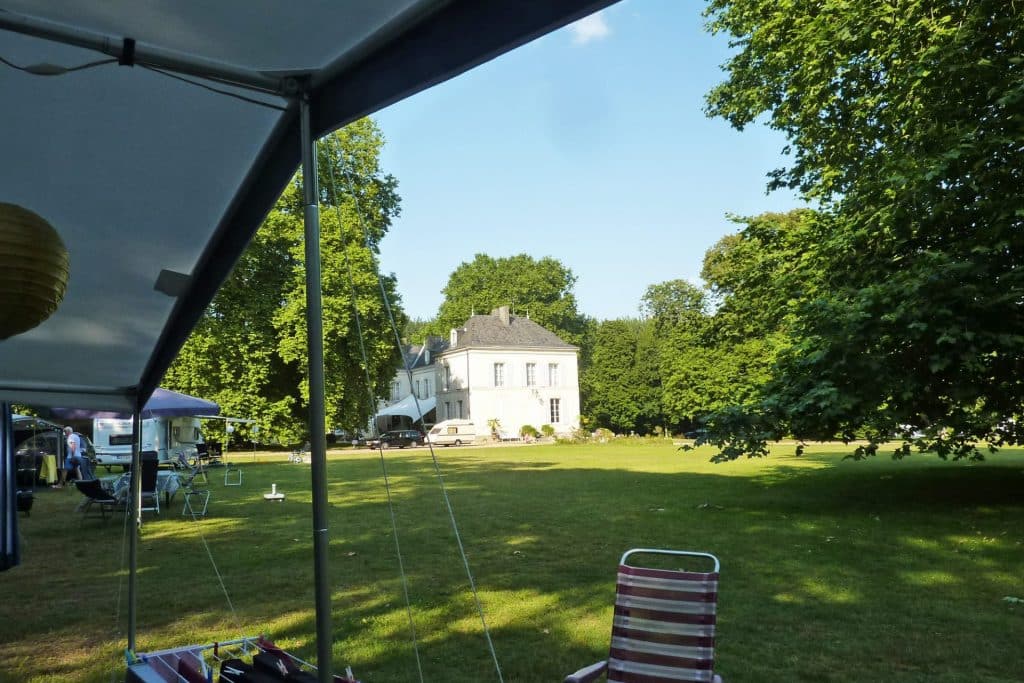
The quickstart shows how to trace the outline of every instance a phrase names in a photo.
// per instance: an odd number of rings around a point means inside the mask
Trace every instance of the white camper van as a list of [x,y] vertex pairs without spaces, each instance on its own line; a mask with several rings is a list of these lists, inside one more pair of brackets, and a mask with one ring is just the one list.
[[[203,441],[200,419],[196,417],[161,417],[141,420],[141,451],[157,451],[159,463],[174,460],[179,450],[194,448]],[[118,465],[124,466],[130,464],[132,447],[132,419],[95,418],[93,422],[93,441],[96,453],[96,463],[105,466]]]
[[473,421],[462,419],[450,419],[435,424],[428,433],[427,439],[431,444],[448,446],[453,445],[470,445],[476,440],[476,430]]

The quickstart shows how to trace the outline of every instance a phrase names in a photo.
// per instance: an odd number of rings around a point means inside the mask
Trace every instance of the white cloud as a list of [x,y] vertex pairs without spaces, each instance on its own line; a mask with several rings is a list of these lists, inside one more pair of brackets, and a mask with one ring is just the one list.
[[579,45],[585,44],[592,41],[602,39],[610,35],[611,30],[604,18],[604,12],[602,10],[570,25],[569,28],[573,35],[573,43]]

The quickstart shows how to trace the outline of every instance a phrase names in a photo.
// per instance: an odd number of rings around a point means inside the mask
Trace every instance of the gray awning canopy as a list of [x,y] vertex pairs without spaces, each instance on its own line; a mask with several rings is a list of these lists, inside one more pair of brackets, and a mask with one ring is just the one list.
[[[81,66],[112,55],[121,60],[59,75],[37,75],[0,63],[0,159],[0,200],[35,211],[55,227],[68,249],[72,271],[63,304],[49,320],[30,331],[0,342],[0,400],[100,410],[130,411],[143,405],[298,165],[300,152],[294,86],[306,87],[312,101],[314,134],[320,136],[605,6],[613,0],[355,0],[348,2],[225,1],[207,2],[4,0],[0,15],[0,58],[37,72]],[[259,100],[257,104],[179,80],[147,66],[155,64],[215,89]]]
[[412,393],[401,400],[377,412],[377,417],[405,415],[416,421],[418,421],[436,407],[436,397],[417,399]]

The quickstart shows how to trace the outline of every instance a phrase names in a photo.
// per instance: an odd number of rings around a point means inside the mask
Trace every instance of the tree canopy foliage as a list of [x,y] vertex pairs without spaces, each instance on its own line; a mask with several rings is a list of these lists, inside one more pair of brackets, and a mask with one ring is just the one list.
[[[308,401],[302,197],[298,176],[278,201],[207,310],[165,377],[164,386],[218,401],[223,414],[256,419],[262,439],[295,442],[305,437]],[[321,181],[321,255],[327,425],[355,429],[363,426],[374,407],[367,389],[354,308],[358,313],[372,383],[383,391],[397,364],[396,342],[381,297],[376,258],[378,245],[399,210],[398,182],[379,167],[379,152],[384,140],[373,121],[363,118],[323,140],[318,145],[319,174]],[[400,328],[405,322],[392,276],[381,278]]]
[[779,351],[788,344],[786,311],[791,295],[785,282],[806,282],[789,276],[795,262],[790,256],[794,236],[802,232],[811,212],[795,211],[788,214],[769,214],[735,221],[746,226],[741,233],[724,237],[706,253],[702,275],[706,286],[702,289],[680,279],[650,286],[644,296],[642,310],[652,318],[656,332],[660,376],[663,389],[662,405],[669,425],[693,426],[709,415],[727,409],[748,410],[757,405]]
[[762,119],[788,137],[792,165],[772,172],[771,186],[797,188],[821,208],[793,254],[783,249],[777,256],[800,259],[791,273],[811,283],[786,307],[788,344],[781,351],[757,409],[720,413],[712,422],[726,457],[761,451],[765,439],[790,434],[804,439],[867,436],[873,443],[857,453],[874,452],[875,443],[894,433],[923,430],[918,446],[956,457],[980,455],[973,443],[1017,443],[1024,374],[1024,209],[1019,198],[1024,194],[1024,44],[1024,12],[1002,0],[887,1],[869,0],[711,0],[707,12],[711,31],[730,35],[737,53],[725,64],[729,78],[708,94],[708,111],[740,128]]
[[427,328],[431,334],[447,337],[449,330],[460,326],[473,314],[486,314],[498,307],[508,305],[517,315],[529,315],[530,319],[553,332],[569,344],[582,345],[589,326],[588,319],[578,311],[573,288],[577,279],[573,272],[554,257],[536,259],[526,254],[497,258],[477,253],[472,261],[462,263],[451,274],[443,290],[444,298],[436,318]]
[[590,360],[580,377],[581,400],[584,414],[589,418],[591,426],[610,429],[619,433],[635,432],[646,435],[665,425],[661,405],[661,383],[657,365],[658,359],[652,322],[646,320],[618,319],[599,322],[595,329]]

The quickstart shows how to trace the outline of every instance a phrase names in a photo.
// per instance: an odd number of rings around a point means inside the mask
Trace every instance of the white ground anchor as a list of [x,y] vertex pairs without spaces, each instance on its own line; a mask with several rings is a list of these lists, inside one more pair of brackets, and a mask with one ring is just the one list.
[[272,489],[270,493],[265,493],[263,497],[265,500],[274,501],[283,501],[285,498],[285,494],[277,492],[276,483],[272,483]]

